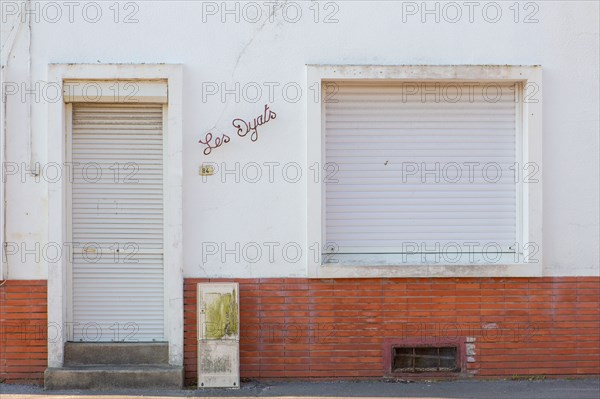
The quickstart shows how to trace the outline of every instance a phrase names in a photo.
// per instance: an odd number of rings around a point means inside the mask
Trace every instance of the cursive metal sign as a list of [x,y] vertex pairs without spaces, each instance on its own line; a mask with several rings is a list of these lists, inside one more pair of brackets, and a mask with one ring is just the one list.
[[[239,137],[244,137],[250,134],[250,138],[252,142],[256,142],[258,139],[258,128],[271,120],[276,118],[276,113],[269,109],[269,105],[265,104],[263,113],[249,121],[239,118],[237,118],[232,121],[232,125],[237,129],[236,132]],[[205,145],[205,147],[203,151],[204,155],[209,155],[212,151],[212,150],[230,142],[230,137],[224,134],[220,137],[213,137],[212,133],[208,132],[203,140],[199,140],[199,143]]]

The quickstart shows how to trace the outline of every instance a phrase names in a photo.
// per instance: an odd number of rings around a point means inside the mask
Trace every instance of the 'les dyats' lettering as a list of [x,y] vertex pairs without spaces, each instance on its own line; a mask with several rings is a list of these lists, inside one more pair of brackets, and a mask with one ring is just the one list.
[[276,113],[270,110],[268,106],[265,103],[264,113],[251,121],[247,122],[239,118],[232,121],[233,126],[237,128],[237,134],[241,137],[245,137],[248,133],[252,134],[250,136],[252,142],[256,142],[258,139],[258,133],[257,128],[262,125],[265,124],[271,120],[276,118]]
[[199,140],[199,143],[206,145],[206,146],[203,151],[204,155],[209,155],[212,151],[212,149],[220,147],[222,144],[230,142],[230,138],[226,135],[225,134],[220,137],[216,137],[214,141],[214,143],[212,143],[213,136],[211,132],[208,132],[205,137],[205,141]]
[[[256,142],[258,139],[258,127],[264,125],[272,119],[276,118],[276,113],[270,110],[267,104],[265,104],[263,114],[255,118],[251,121],[247,122],[243,119],[237,118],[232,121],[232,125],[238,130],[236,132],[239,137],[244,137],[250,133],[250,138],[252,142]],[[208,132],[203,141],[201,138],[198,142],[206,146],[203,151],[203,155],[209,155],[213,150],[230,141],[230,137],[224,134],[220,137],[213,138],[213,133]]]

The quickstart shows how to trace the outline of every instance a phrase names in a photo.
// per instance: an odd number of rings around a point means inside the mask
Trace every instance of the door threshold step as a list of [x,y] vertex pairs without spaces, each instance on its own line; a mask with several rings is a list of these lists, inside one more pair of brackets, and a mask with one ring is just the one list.
[[97,343],[79,342],[67,342],[65,345],[64,360],[64,366],[77,366],[87,364],[125,365],[140,364],[156,364],[169,365],[169,353],[168,342],[137,342],[133,343],[119,342],[101,342]]
[[108,365],[104,364],[96,365],[86,364],[88,365],[69,366],[57,368],[47,368],[44,374],[44,382],[45,388],[50,390],[65,389],[103,389],[126,388],[180,389],[183,387],[183,367],[179,366],[159,365],[142,365],[138,364],[132,365]]

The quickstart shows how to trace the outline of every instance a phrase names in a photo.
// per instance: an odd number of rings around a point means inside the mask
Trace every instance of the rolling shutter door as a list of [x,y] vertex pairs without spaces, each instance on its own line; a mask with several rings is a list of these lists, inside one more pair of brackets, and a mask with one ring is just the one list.
[[74,104],[73,106],[72,141],[73,181],[71,187],[72,210],[71,233],[73,244],[72,285],[73,303],[74,341],[141,341],[164,340],[163,199],[163,105]]
[[409,242],[430,250],[458,243],[463,251],[478,247],[468,243],[477,242],[480,250],[489,243],[503,252],[511,252],[517,237],[518,204],[514,170],[517,159],[516,132],[517,121],[515,84],[411,83],[336,83],[337,91],[325,105],[326,162],[333,163],[336,171],[326,183],[326,239],[329,247],[340,253],[401,253]]

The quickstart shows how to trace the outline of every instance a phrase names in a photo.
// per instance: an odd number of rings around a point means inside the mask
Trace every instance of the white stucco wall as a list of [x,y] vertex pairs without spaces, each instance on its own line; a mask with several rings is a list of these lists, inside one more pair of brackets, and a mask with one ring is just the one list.
[[[315,95],[306,84],[306,64],[422,64],[439,65],[462,64],[541,65],[543,69],[543,173],[544,177],[543,222],[544,275],[599,275],[599,262],[599,50],[598,4],[594,2],[538,2],[526,9],[523,1],[516,23],[513,2],[498,2],[503,15],[493,24],[495,5],[485,2],[476,3],[470,20],[468,7],[457,1],[463,17],[453,24],[454,10],[439,3],[440,20],[433,14],[422,14],[421,2],[377,2],[347,1],[291,4],[285,14],[279,4],[271,22],[265,3],[239,4],[239,23],[235,14],[223,14],[222,3],[141,1],[121,3],[118,17],[110,7],[114,2],[98,2],[103,14],[94,24],[95,11],[79,3],[69,17],[69,8],[61,2],[54,2],[63,15],[56,23],[56,12],[40,5],[33,15],[39,18],[31,23],[31,82],[40,83],[40,99],[31,103],[32,159],[44,166],[47,157],[48,99],[41,98],[54,92],[44,87],[50,63],[176,63],[184,65],[183,120],[183,215],[184,277],[299,277],[307,275],[306,256],[314,256],[306,243],[306,178],[314,173],[306,168],[306,96]],[[16,279],[47,278],[47,266],[43,258],[47,237],[47,180],[43,174],[39,183],[29,174],[6,177],[6,240],[33,249],[39,241],[42,258],[37,264],[32,254],[21,260],[21,254],[8,256],[8,277]],[[22,102],[22,84],[29,81],[27,29],[19,31],[4,76],[5,82],[19,84],[19,92],[7,96],[6,162],[29,164],[28,102]],[[261,114],[267,102],[278,117],[259,128],[259,141],[237,137],[231,123],[234,118],[251,119]],[[209,130],[228,134],[232,141],[204,156],[199,142]],[[233,169],[239,163],[239,183],[235,173],[202,177],[197,173],[201,164],[208,162]],[[221,102],[221,87],[233,89],[239,81],[241,99],[236,102],[234,93]],[[252,184],[255,169],[247,166],[251,161],[261,165],[262,179]],[[254,96],[253,86],[262,87],[262,97],[251,103],[244,95]],[[231,250],[239,243],[239,263],[234,253],[224,254],[222,243]],[[254,258],[255,247],[262,248],[262,257],[252,264],[243,258]],[[294,184],[295,164],[302,165],[302,179]],[[294,24],[296,4],[300,4],[303,16]],[[133,12],[138,22],[124,23],[125,16]],[[302,94],[294,103],[294,87],[301,87]],[[259,22],[251,22],[258,8],[263,14]],[[219,87],[219,94],[203,93],[203,89]],[[294,262],[298,246],[304,255]],[[327,15],[339,22],[324,23]],[[526,15],[538,22],[524,23]],[[269,86],[274,87],[272,102],[269,96]],[[321,10],[315,24],[315,8]],[[281,88],[290,83],[287,95]],[[226,7],[235,10],[234,1]],[[436,2],[427,4],[434,11]],[[283,166],[291,165],[283,175]]]

